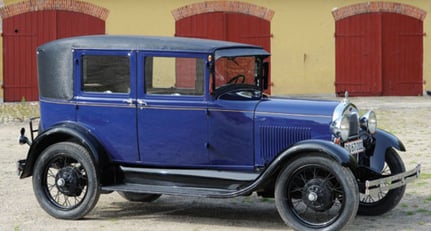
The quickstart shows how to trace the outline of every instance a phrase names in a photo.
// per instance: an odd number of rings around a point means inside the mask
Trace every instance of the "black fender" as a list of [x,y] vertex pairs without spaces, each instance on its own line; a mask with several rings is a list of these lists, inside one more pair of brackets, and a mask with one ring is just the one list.
[[94,136],[90,132],[90,130],[79,125],[75,123],[69,122],[56,125],[44,131],[38,135],[32,143],[28,152],[22,174],[21,173],[20,178],[24,178],[32,176],[34,164],[41,153],[49,146],[55,143],[66,141],[71,141],[81,145],[87,149],[92,156],[92,157],[97,169],[97,166],[102,166],[110,161],[103,148]]
[[254,191],[255,189],[260,187],[260,186],[272,181],[278,174],[283,167],[288,166],[289,162],[302,155],[306,155],[308,153],[316,153],[331,158],[336,161],[341,165],[350,169],[355,176],[358,177],[358,165],[356,160],[347,150],[340,146],[329,141],[323,140],[313,139],[301,141],[281,152],[267,167],[255,181],[246,187],[238,191],[231,193],[230,196],[246,195]]
[[314,152],[315,153],[319,153],[335,160],[341,165],[349,168],[355,173],[358,166],[357,162],[353,156],[345,149],[339,145],[329,141],[316,139],[312,139],[308,140],[304,140],[297,143],[284,151],[278,155],[276,159],[270,164],[269,169],[273,166],[277,166],[298,156],[302,154]]
[[376,134],[374,134],[375,142],[375,146],[373,154],[370,158],[370,168],[375,171],[379,173],[383,170],[384,165],[385,161],[385,156],[387,149],[392,148],[394,148],[400,151],[406,151],[404,144],[395,136],[392,134],[386,131],[381,129],[377,129]]

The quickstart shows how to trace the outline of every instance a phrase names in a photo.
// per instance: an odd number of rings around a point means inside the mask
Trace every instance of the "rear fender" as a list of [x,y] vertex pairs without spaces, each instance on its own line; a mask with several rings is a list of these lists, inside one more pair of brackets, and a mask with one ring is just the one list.
[[32,143],[28,152],[27,157],[25,161],[25,166],[21,175],[20,178],[28,177],[32,175],[34,165],[37,159],[44,149],[51,145],[55,143],[66,141],[71,141],[81,145],[87,149],[90,153],[96,166],[102,166],[110,161],[104,150],[97,140],[92,136],[89,130],[74,123],[63,123],[50,128],[44,131],[36,137],[36,138]]
[[385,156],[387,149],[392,148],[394,148],[400,151],[406,151],[404,144],[395,136],[392,134],[384,130],[378,129],[374,136],[375,140],[375,146],[373,154],[370,158],[370,168],[375,171],[379,173],[383,170],[385,161]]

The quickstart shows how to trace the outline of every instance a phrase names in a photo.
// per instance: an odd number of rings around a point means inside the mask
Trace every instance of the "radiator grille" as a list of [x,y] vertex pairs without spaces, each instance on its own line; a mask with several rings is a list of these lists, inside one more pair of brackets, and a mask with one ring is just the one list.
[[359,129],[359,119],[357,114],[355,113],[348,115],[349,122],[350,124],[349,137],[358,135]]
[[302,127],[294,127],[272,126],[261,126],[260,131],[261,153],[262,157],[265,161],[269,161],[273,159],[277,154],[284,150],[291,145],[299,141],[311,138],[311,129]]

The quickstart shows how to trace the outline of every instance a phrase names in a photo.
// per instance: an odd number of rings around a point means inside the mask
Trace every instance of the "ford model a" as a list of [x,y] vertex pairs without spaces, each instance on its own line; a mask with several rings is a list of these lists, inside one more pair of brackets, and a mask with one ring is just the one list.
[[52,216],[63,219],[80,219],[93,209],[101,193],[117,191],[128,200],[151,202],[164,194],[216,198],[247,196],[254,192],[263,197],[274,197],[278,213],[287,224],[298,230],[329,229],[340,229],[358,214],[379,215],[392,209],[401,201],[407,182],[419,176],[419,167],[407,172],[397,151],[405,151],[403,144],[393,135],[377,128],[377,119],[373,110],[359,116],[359,109],[346,98],[340,102],[271,97],[263,93],[268,84],[268,53],[260,47],[236,43],[196,39],[134,36],[90,36],[58,40],[39,47],[37,53],[40,96],[40,117],[38,130],[31,128],[31,134],[38,132],[36,138],[26,139],[23,128],[20,142],[31,144],[26,159],[17,162],[21,178],[32,176],[34,192],[41,207]]

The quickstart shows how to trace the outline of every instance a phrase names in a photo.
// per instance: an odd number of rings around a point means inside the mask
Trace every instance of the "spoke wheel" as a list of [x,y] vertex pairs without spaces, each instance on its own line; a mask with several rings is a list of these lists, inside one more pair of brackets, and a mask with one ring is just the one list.
[[[358,214],[371,216],[380,215],[393,209],[400,201],[404,195],[406,186],[404,186],[387,191],[372,193],[368,195],[360,194],[360,200]],[[405,171],[405,167],[403,162],[401,158],[397,152],[392,149],[388,149],[385,156],[385,164],[381,174],[385,177],[401,173]]]
[[321,229],[336,230],[341,228],[349,222],[356,215],[359,199],[358,189],[353,175],[350,170],[343,167],[334,161],[325,157],[317,156],[305,156],[297,159],[287,166],[279,175],[276,185],[275,195],[277,208],[281,216],[286,223],[296,230],[312,230]]
[[37,199],[42,208],[48,213],[56,218],[67,219],[78,219],[84,216],[94,207],[98,200],[100,193],[99,182],[96,170],[91,157],[86,149],[76,144],[68,142],[63,142],[52,145],[42,152],[35,165],[33,177],[33,188]]

